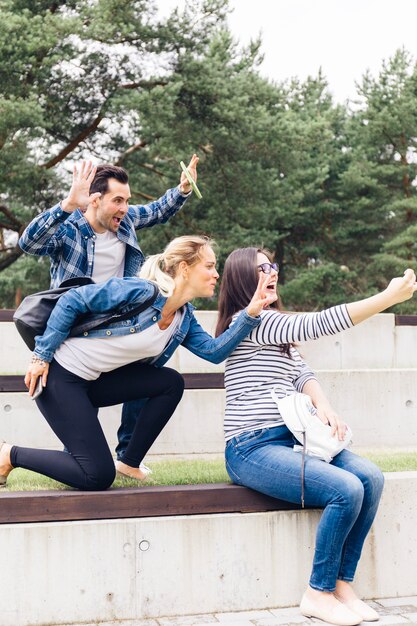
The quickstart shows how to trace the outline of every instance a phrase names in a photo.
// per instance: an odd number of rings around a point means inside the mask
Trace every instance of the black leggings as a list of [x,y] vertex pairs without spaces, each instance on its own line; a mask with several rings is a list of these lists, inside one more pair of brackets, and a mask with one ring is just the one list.
[[14,467],[22,467],[48,476],[72,487],[84,490],[105,490],[113,483],[115,476],[115,465],[98,418],[98,408],[117,404],[134,399],[148,398],[122,460],[128,465],[136,468],[172,415],[183,394],[184,384],[182,376],[175,370],[168,368],[158,368],[136,362],[101,375],[97,380],[87,381],[73,374],[59,365],[56,361],[52,361],[49,371],[47,385],[37,400],[38,407],[54,432],[70,452],[38,449],[13,446],[11,452],[11,462]]

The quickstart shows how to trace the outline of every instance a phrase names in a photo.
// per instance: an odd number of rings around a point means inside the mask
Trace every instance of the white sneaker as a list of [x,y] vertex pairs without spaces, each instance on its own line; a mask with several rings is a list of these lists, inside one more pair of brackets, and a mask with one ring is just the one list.
[[139,468],[144,474],[149,475],[153,473],[153,472],[149,467],[142,463],[140,463]]

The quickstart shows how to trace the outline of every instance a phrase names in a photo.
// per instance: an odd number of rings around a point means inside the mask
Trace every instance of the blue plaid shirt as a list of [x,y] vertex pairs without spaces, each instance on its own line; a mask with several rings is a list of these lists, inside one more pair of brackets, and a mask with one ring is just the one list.
[[[92,277],[94,262],[94,251],[96,234],[80,209],[72,213],[63,211],[61,205],[58,204],[35,217],[27,227],[19,240],[19,245],[24,252],[39,256],[49,256],[51,260],[51,288],[56,288],[65,280],[76,277],[85,276]],[[135,230],[166,222],[178,212],[190,194],[183,195],[177,187],[167,191],[161,198],[147,205],[128,206],[128,212],[121,222],[117,232],[118,239],[126,245],[124,277],[136,276],[145,259],[138,243]]]

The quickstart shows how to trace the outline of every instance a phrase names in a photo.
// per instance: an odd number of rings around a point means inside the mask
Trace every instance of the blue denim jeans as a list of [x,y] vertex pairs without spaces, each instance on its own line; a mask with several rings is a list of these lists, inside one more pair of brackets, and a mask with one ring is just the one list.
[[121,424],[117,432],[118,442],[116,449],[117,458],[119,461],[123,457],[135,429],[136,424],[140,417],[141,410],[146,403],[148,399],[140,399],[127,402],[123,404],[121,419]]
[[[376,514],[384,483],[383,474],[373,463],[352,453],[348,450],[342,450],[330,464],[311,456],[306,456],[304,484],[306,506],[324,508],[317,530],[315,550],[310,585],[315,590],[332,592],[336,589],[336,580],[352,582],[363,545]],[[301,470],[302,454],[293,451],[294,438],[285,425],[246,432],[228,441],[226,447],[226,468],[233,482],[286,501],[299,504],[301,500]]]

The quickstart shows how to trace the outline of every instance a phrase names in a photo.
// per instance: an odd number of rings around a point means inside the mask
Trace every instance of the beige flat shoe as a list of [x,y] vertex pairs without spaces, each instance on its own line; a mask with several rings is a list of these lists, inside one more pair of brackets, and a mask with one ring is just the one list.
[[312,617],[320,619],[330,624],[333,624],[337,626],[356,626],[361,623],[363,618],[351,610],[344,604],[338,600],[336,605],[327,609],[318,606],[308,598],[306,594],[304,594],[300,605],[300,610],[303,615],[307,617]]
[[352,611],[361,617],[365,621],[375,621],[379,620],[379,616],[377,612],[363,601],[359,599],[350,600],[345,602],[336,596],[334,596]]

